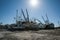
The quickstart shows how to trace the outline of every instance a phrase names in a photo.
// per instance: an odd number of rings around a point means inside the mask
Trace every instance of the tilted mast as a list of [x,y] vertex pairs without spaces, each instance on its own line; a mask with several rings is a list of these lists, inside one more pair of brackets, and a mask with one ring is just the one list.
[[27,18],[28,23],[29,21],[29,15],[27,10],[26,8]]
[[16,24],[18,21],[18,10],[16,10]]
[[60,22],[58,20],[58,24],[60,27]]
[[49,20],[47,14],[46,15],[47,20],[46,20],[49,25]]
[[21,11],[26,22],[26,18],[24,14],[23,9],[21,9]]
[[42,18],[45,23],[45,20],[43,16],[42,17]]

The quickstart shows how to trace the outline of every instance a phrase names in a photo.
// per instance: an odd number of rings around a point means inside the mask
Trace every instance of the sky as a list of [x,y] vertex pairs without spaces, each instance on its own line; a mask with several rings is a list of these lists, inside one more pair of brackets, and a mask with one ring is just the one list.
[[[22,8],[26,16],[26,12],[25,12],[27,8],[29,14],[29,18],[31,19],[35,19],[33,18],[39,19],[43,24],[44,22],[41,16],[43,16],[45,19],[46,21],[46,12],[47,14],[50,22],[51,22],[55,24],[55,26],[58,26],[58,21],[60,21],[60,0],[38,0],[38,4],[34,6],[31,4],[30,5],[30,0],[0,0],[0,22],[2,22],[4,24],[10,24],[15,23],[15,21],[14,17],[16,17],[16,11],[17,9],[19,14],[18,15],[22,17],[21,8]],[[33,3],[34,3],[34,2],[33,1]]]

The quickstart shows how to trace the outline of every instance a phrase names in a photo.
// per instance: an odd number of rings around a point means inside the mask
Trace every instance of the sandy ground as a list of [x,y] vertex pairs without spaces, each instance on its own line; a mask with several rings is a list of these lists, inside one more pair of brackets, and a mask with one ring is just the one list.
[[0,31],[0,40],[60,40],[60,29],[56,29],[58,30],[45,30],[33,31],[13,31],[15,32],[7,31]]

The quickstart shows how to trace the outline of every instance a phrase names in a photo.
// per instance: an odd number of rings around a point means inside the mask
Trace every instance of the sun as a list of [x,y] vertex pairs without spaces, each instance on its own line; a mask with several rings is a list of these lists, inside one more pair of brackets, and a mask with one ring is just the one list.
[[34,7],[36,7],[38,4],[39,3],[38,0],[30,0],[30,5]]

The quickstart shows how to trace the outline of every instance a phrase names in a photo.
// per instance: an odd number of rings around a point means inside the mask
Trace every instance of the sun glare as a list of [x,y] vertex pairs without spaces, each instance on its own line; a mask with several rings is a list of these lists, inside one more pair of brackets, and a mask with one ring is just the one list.
[[34,7],[36,7],[38,4],[38,0],[30,0],[30,5]]

